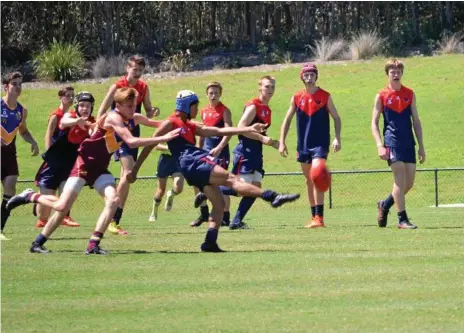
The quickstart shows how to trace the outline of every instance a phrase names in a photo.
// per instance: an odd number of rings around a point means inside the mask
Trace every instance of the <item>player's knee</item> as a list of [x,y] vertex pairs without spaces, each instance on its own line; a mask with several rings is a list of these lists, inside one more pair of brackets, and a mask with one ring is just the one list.
[[60,212],[60,213],[69,211],[70,207],[71,209],[71,205],[68,201],[58,200],[54,206],[53,209],[58,212]]
[[111,208],[117,207],[120,205],[121,201],[119,195],[116,193],[109,195],[106,200],[106,205]]
[[174,191],[178,194],[180,194],[183,190],[183,183],[176,183],[174,186]]

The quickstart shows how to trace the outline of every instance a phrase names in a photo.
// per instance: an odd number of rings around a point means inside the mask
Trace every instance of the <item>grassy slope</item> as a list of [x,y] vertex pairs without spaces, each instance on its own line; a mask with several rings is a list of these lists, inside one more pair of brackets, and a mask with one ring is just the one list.
[[[424,139],[429,161],[423,167],[440,167],[461,166],[464,159],[462,129],[464,125],[464,114],[461,110],[461,98],[464,85],[461,75],[464,60],[463,56],[443,56],[439,57],[407,59],[404,84],[414,89],[418,100],[418,107],[424,130]],[[386,164],[376,157],[376,148],[370,132],[370,121],[374,95],[386,84],[386,78],[382,71],[384,59],[377,59],[370,62],[320,65],[320,86],[332,93],[333,98],[343,122],[342,141],[342,151],[338,154],[331,154],[330,165],[333,170],[372,169],[386,168]],[[268,74],[274,75],[277,80],[277,91],[271,103],[273,111],[273,125],[268,133],[274,137],[278,138],[282,121],[293,93],[301,88],[301,83],[298,78],[299,68],[295,67],[280,71],[262,73],[258,72],[224,73],[220,75],[179,78],[175,78],[149,82],[153,103],[161,107],[163,118],[171,113],[176,92],[181,89],[192,89],[201,95],[207,82],[211,80],[220,80],[224,87],[223,101],[232,110],[234,123],[238,122],[245,101],[257,95],[257,81],[261,75]],[[30,110],[29,126],[42,147],[48,113],[57,106],[56,89],[25,89],[20,101]],[[276,150],[265,148],[266,171],[298,171],[299,167],[294,161],[294,152],[289,159],[282,159]],[[32,159],[28,156],[28,148],[25,143],[19,140],[19,158],[21,178],[32,179],[40,163],[40,158]],[[75,84],[77,90],[88,90],[95,94],[98,106],[114,79],[101,84]],[[157,159],[154,153],[142,169],[141,175],[154,175]],[[295,137],[295,128],[294,123],[289,138],[289,149],[293,152],[296,146]],[[112,170],[118,175],[119,166],[112,163]],[[143,135],[149,135],[151,130],[143,130]],[[232,147],[236,144],[236,139],[232,139]],[[207,103],[203,97],[203,105]]]

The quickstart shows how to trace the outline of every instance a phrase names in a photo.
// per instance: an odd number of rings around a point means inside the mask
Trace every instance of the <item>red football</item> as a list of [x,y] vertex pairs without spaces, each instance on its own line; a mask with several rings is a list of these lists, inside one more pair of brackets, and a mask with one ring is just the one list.
[[328,168],[324,159],[317,159],[312,165],[310,173],[310,178],[313,182],[315,186],[319,191],[326,192],[330,188],[331,184],[331,174]]

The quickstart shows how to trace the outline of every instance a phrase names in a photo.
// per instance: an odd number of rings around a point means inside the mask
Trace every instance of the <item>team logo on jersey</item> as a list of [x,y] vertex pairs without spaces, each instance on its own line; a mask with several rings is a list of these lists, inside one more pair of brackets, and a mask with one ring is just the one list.
[[18,113],[16,113],[16,117],[18,121],[21,119],[21,115],[18,111]]
[[321,101],[317,100],[315,101],[317,105],[320,105],[321,103]]
[[2,117],[6,117],[4,118],[8,117],[8,114],[6,110],[3,110],[2,115]]
[[392,104],[392,99],[390,98],[387,99],[387,103],[388,105]]
[[183,127],[181,127],[180,133],[183,135],[185,135],[187,132],[185,128]]
[[[301,100],[299,104],[300,106],[304,106],[305,102],[304,98],[303,100]],[[311,100],[308,101],[311,102]]]
[[401,98],[398,96],[396,96],[395,99],[398,100]]
[[409,100],[409,98],[405,97],[403,98],[405,102],[408,102]]

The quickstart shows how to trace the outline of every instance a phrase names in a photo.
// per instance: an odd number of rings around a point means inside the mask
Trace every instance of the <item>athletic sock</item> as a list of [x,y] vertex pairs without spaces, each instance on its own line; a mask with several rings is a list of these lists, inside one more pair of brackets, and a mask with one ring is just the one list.
[[45,237],[42,233],[38,235],[34,242],[34,243],[40,245],[40,246],[44,245],[47,240],[48,240],[47,237]]
[[230,212],[228,211],[224,211],[222,220],[227,223],[231,222],[230,221]]
[[236,224],[242,222],[246,215],[249,210],[252,206],[256,200],[256,198],[252,197],[243,197],[240,202],[236,213],[233,220],[233,224]]
[[205,206],[201,206],[200,209],[201,214],[203,218],[208,219],[209,217],[209,208],[206,204]]
[[118,207],[112,219],[117,225],[119,225],[121,217],[122,217],[123,212],[123,208]]
[[234,189],[224,186],[219,186],[221,191],[223,195],[236,196],[237,198],[238,194]]
[[383,202],[382,208],[384,211],[388,211],[394,204],[394,199],[391,193],[389,195]]
[[316,214],[316,211],[315,206],[311,206],[311,212],[312,218],[314,218]]
[[408,221],[408,219],[406,211],[402,211],[397,213],[398,214],[398,218],[399,222]]
[[315,208],[315,215],[322,217],[324,216],[324,205],[316,205]]
[[209,228],[207,231],[205,239],[205,243],[208,244],[214,244],[217,242],[218,234],[218,230],[217,230],[213,228]]
[[6,209],[6,205],[9,200],[13,197],[5,194],[4,193],[1,205],[1,230],[3,233],[3,230],[10,215],[10,211]]
[[94,231],[89,241],[87,249],[90,251],[91,250],[97,246],[98,246],[100,242],[103,237],[103,233],[95,231]]

